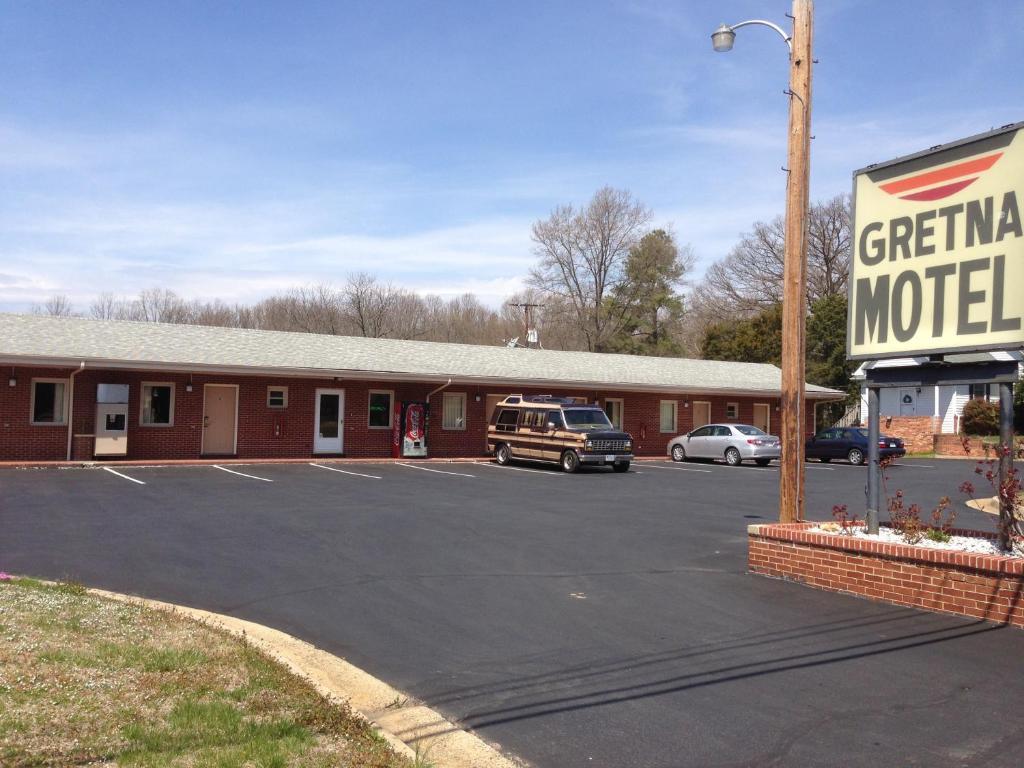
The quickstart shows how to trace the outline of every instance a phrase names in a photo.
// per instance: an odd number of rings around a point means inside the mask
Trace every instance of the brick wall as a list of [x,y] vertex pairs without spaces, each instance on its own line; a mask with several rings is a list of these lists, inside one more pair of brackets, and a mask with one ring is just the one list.
[[[823,589],[853,594],[888,603],[965,616],[1024,627],[1024,558],[974,555],[951,551],[882,543],[808,531],[810,522],[784,525],[753,525],[748,528],[748,568],[753,573],[785,578]],[[962,531],[966,534],[989,537],[983,533]]]
[[902,438],[908,452],[924,453],[933,451],[935,434],[941,429],[941,419],[933,416],[882,416],[880,424],[880,429],[882,433]]
[[[202,456],[204,384],[222,384],[238,386],[237,456],[245,458],[296,458],[312,456],[316,388],[344,389],[343,453],[351,457],[390,457],[392,431],[368,427],[368,397],[370,388],[392,390],[397,401],[424,401],[438,383],[373,382],[341,380],[85,369],[74,377],[73,459],[92,459],[97,383],[129,384],[127,459],[188,459]],[[710,401],[712,421],[726,421],[727,403],[739,403],[737,422],[752,423],[754,403],[768,404],[771,431],[779,428],[778,398],[637,393],[624,391],[452,385],[432,397],[428,443],[431,457],[482,456],[485,449],[487,395],[507,393],[573,395],[604,405],[606,398],[623,399],[623,428],[633,435],[636,455],[662,456],[670,439],[693,428],[693,401]],[[9,387],[5,378],[0,385],[0,460],[61,460],[66,456],[67,425],[30,425],[31,380],[35,378],[68,378],[73,369],[50,369],[19,367],[15,369],[16,386]],[[140,424],[142,382],[172,384],[174,388],[173,424],[167,427]],[[444,392],[466,394],[465,429],[443,430],[442,409]],[[660,400],[674,400],[677,404],[676,431],[660,433]],[[288,387],[288,407],[276,410],[267,406],[267,386]],[[813,424],[813,403],[807,402],[807,425]]]

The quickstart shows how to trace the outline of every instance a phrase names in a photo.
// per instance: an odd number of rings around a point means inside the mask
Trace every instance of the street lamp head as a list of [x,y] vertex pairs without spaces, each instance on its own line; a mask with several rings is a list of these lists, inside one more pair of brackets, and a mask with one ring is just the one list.
[[713,47],[716,52],[726,52],[732,49],[735,37],[735,32],[729,26],[722,24],[711,36]]

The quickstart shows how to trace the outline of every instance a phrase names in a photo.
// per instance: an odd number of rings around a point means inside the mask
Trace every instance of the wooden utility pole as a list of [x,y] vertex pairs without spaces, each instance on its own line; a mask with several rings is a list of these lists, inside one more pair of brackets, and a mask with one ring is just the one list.
[[804,518],[805,378],[806,266],[810,139],[813,0],[793,0],[793,25],[789,97],[788,176],[786,202],[782,334],[781,438],[780,523],[795,522]]

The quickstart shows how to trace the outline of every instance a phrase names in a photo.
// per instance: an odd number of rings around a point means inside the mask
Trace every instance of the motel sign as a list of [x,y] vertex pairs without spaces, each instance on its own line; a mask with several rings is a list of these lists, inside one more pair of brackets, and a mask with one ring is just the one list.
[[867,167],[854,173],[854,250],[851,265],[848,324],[848,358],[874,359],[994,349],[1009,349],[1024,346],[1024,230],[1021,216],[1024,203],[1024,123],[1020,123],[894,161]]

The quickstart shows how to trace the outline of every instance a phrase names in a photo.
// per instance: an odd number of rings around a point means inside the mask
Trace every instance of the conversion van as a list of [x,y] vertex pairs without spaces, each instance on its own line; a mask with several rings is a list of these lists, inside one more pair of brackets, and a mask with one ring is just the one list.
[[564,472],[574,472],[582,465],[611,465],[616,472],[627,472],[633,457],[631,435],[615,429],[602,408],[573,399],[544,395],[510,395],[496,405],[488,427],[487,452],[494,455],[498,464],[505,465],[514,460],[545,461],[559,463]]

